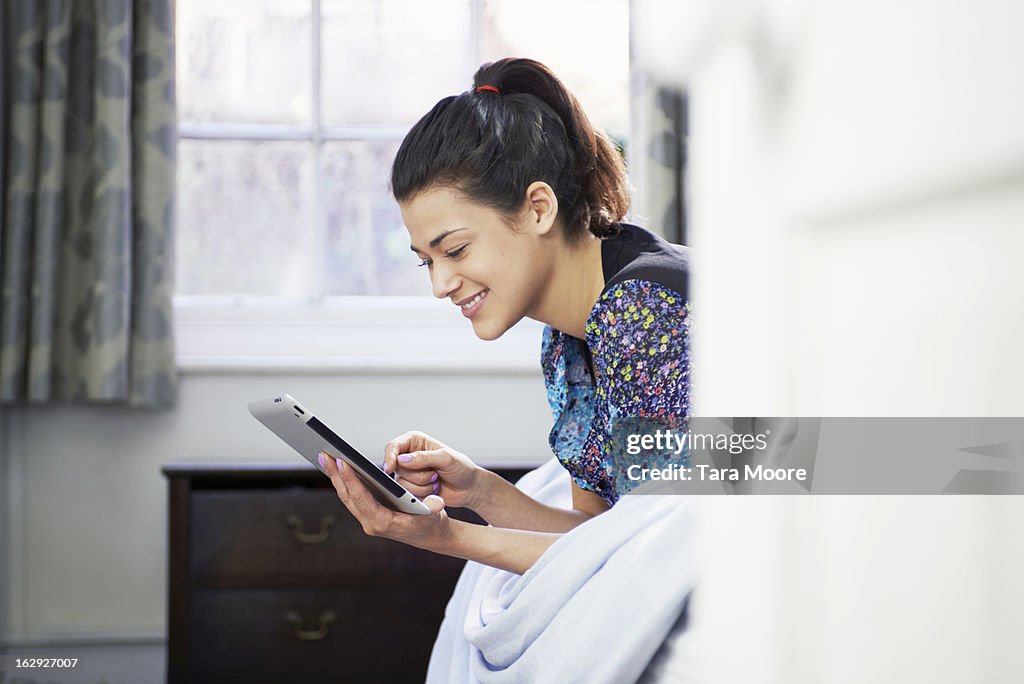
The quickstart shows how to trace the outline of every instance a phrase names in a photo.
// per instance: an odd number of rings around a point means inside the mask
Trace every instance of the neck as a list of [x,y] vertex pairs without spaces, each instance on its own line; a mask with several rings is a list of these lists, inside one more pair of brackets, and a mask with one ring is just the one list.
[[588,234],[582,241],[572,244],[562,244],[551,278],[534,313],[530,317],[547,324],[564,333],[580,339],[585,339],[585,328],[586,322],[604,287],[604,279],[601,252],[602,241]]

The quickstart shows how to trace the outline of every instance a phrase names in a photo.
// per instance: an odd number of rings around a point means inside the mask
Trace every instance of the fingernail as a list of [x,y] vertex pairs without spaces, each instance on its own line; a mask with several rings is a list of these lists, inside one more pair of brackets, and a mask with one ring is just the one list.
[[439,483],[435,482],[432,489],[432,494],[437,494],[439,490]]
[[318,460],[321,467],[326,469],[326,465],[325,456],[323,452],[318,453]]
[[344,468],[344,463],[341,458],[339,458],[335,459],[339,471],[342,471]]
[[398,457],[398,461],[405,463],[411,462],[413,458],[412,456],[407,454],[403,454]]
[[437,472],[434,472],[431,477],[430,481],[432,482],[436,482],[438,480],[438,476],[439,477]]

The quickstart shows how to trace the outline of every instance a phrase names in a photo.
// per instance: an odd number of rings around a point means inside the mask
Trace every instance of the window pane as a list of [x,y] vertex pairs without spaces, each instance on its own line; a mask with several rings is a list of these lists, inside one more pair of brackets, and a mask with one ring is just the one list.
[[421,2],[406,0],[323,0],[322,5],[322,112],[324,124],[330,126],[355,125],[411,126],[441,98],[467,90],[471,86],[470,57],[470,16],[468,0],[433,0]]
[[304,142],[268,142],[181,140],[179,146],[176,292],[189,295],[251,294],[255,295],[304,296],[312,293],[311,257],[316,237],[310,202],[313,178],[312,145]]
[[531,57],[545,64],[573,91],[594,123],[612,135],[623,136],[628,135],[629,90],[628,0],[484,0],[481,22],[481,63],[509,56]]
[[417,258],[409,248],[410,240],[397,205],[387,186],[391,164],[400,142],[351,141],[325,143],[322,163],[327,226],[325,281],[329,295],[430,295],[429,280],[425,270],[417,268]]
[[311,3],[307,0],[177,0],[178,78],[182,120],[194,122],[309,124],[311,120],[312,48]]

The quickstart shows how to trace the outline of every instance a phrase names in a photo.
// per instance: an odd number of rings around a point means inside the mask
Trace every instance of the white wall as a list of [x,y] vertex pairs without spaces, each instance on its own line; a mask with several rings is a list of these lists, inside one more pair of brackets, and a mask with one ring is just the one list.
[[[639,0],[654,28],[643,57],[690,91],[690,230],[701,268],[695,275],[695,409],[705,415],[1024,416],[1024,270],[1017,265],[1024,248],[1024,90],[1017,86],[1024,53],[1024,5],[1013,0],[915,2],[872,0],[688,0],[662,3]],[[703,575],[693,608],[707,682],[793,683],[912,682],[1017,682],[1024,679],[1024,657],[1016,644],[1024,629],[1024,501],[1019,497],[866,497],[720,498],[703,500]]]
[[804,10],[802,28],[791,41],[784,70],[765,72],[771,54],[739,39],[723,40],[691,75],[693,236],[705,259],[693,289],[703,304],[705,325],[695,329],[704,376],[697,400],[713,415],[875,415],[1022,415],[1024,362],[1014,342],[1024,336],[1024,277],[1014,261],[1024,246],[1024,97],[1012,84],[1023,52],[1016,27],[1024,23],[1024,5],[1011,1],[927,3],[850,2],[835,0],[816,3],[750,3]]

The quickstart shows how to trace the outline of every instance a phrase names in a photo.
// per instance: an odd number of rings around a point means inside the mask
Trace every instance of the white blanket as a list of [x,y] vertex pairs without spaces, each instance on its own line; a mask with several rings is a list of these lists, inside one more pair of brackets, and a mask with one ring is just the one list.
[[[468,561],[450,601],[430,660],[427,684],[583,682],[590,684],[636,682],[675,624],[695,580],[692,508],[689,497],[668,495],[631,495],[622,497],[613,508],[565,534],[522,576]],[[554,459],[524,477],[517,486],[542,502],[564,507],[572,505],[568,473]]]

